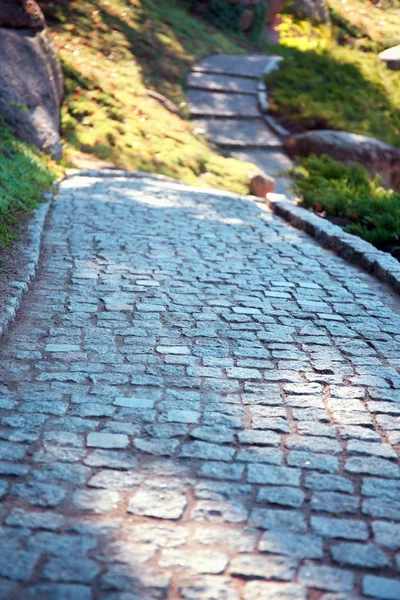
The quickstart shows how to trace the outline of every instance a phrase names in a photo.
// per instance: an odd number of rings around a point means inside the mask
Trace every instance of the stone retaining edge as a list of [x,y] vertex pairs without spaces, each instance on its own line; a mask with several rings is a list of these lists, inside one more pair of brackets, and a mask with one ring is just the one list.
[[29,290],[30,285],[34,279],[39,261],[44,227],[54,194],[53,192],[49,192],[44,196],[45,200],[36,210],[28,225],[27,230],[24,235],[24,239],[20,242],[18,250],[22,257],[23,265],[17,279],[9,282],[3,306],[1,307],[0,324],[0,337],[7,332],[10,325],[15,319],[22,302],[24,294]]
[[345,232],[338,226],[331,223],[311,212],[294,204],[284,195],[269,193],[266,197],[267,204],[274,213],[283,218],[296,228],[301,230],[313,237],[324,247],[333,251],[345,260],[361,267],[369,273],[374,275],[383,282],[389,284],[396,292],[400,294],[400,263],[388,254],[377,249],[371,244],[354,235]]

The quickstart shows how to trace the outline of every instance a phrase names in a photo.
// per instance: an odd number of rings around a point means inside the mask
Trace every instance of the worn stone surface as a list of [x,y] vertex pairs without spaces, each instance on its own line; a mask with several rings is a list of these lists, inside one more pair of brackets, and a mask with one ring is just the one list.
[[220,91],[232,93],[238,93],[256,95],[257,91],[257,82],[253,79],[245,77],[237,77],[229,75],[224,75],[212,73],[193,72],[188,75],[187,86],[190,88],[195,88],[213,91]]
[[[193,122],[197,131],[206,133],[213,143],[226,148],[239,149],[242,151],[247,148],[272,148],[281,147],[282,143],[278,137],[268,129],[261,118],[248,119],[245,121],[238,119],[227,119],[221,118],[217,119],[210,118],[206,119],[195,119]],[[245,156],[242,160],[257,164],[252,155],[247,158]]]
[[266,68],[280,60],[282,57],[259,55],[213,55],[202,60],[193,67],[193,71],[203,73],[212,73],[229,75],[247,77],[257,79],[262,76]]
[[191,114],[195,117],[239,117],[243,119],[256,118],[259,114],[256,97],[250,95],[238,94],[230,94],[193,89],[189,89],[187,93],[188,106]]
[[341,131],[319,130],[292,136],[285,140],[285,144],[288,151],[292,156],[307,156],[311,154],[327,154],[333,158],[345,163],[362,163],[372,176],[379,174],[387,186],[400,187],[400,152],[397,148],[371,137]]
[[317,593],[325,600],[377,597],[396,598],[400,536],[398,442],[389,436],[398,432],[400,311],[398,302],[379,283],[323,249],[304,234],[287,226],[255,199],[181,185],[149,177],[81,176],[64,181],[45,232],[42,262],[36,280],[0,349],[0,423],[1,521],[0,596],[97,600],[161,598],[192,600],[299,600]]

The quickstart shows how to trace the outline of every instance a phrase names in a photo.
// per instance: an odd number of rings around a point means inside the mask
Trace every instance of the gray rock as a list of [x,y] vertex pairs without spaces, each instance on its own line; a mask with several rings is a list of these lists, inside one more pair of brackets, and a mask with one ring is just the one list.
[[323,551],[322,538],[315,535],[306,535],[290,533],[286,533],[282,531],[269,531],[264,533],[259,543],[259,550],[262,552],[270,552],[274,554],[281,554],[286,555],[293,559],[300,560],[306,558],[313,559],[319,559],[323,557]]
[[344,592],[351,592],[354,580],[354,575],[349,571],[339,569],[326,566],[309,565],[301,567],[299,574],[299,581],[308,587],[322,590]]
[[286,581],[293,579],[297,566],[295,562],[286,557],[268,556],[264,556],[243,555],[234,558],[230,564],[230,571],[233,575],[248,578],[255,578],[276,579]]
[[368,531],[366,523],[362,521],[352,519],[332,518],[328,517],[312,516],[311,519],[311,527],[314,532],[324,537],[366,541],[368,538]]
[[343,542],[332,546],[331,551],[332,556],[335,561],[342,564],[368,568],[376,568],[388,566],[389,561],[389,557],[376,546]]
[[387,186],[400,187],[400,150],[374,138],[340,131],[320,130],[292,136],[285,141],[286,148],[290,155],[303,157],[313,153],[318,155],[324,153],[339,161],[346,163],[361,163],[372,176],[379,174]]
[[54,507],[60,504],[64,500],[66,493],[62,487],[55,485],[33,482],[14,484],[11,488],[10,493],[15,495],[27,501],[31,505],[43,507]]
[[0,63],[0,112],[9,126],[15,131],[20,138],[51,154],[56,159],[61,158],[60,119],[59,113],[63,91],[62,74],[46,30],[35,32],[23,29],[19,30],[2,28],[0,32],[0,55],[7,58]]
[[49,560],[44,567],[42,577],[55,582],[62,581],[66,582],[87,583],[91,584],[93,580],[99,572],[100,568],[94,561],[87,559],[68,557],[59,558],[55,557]]

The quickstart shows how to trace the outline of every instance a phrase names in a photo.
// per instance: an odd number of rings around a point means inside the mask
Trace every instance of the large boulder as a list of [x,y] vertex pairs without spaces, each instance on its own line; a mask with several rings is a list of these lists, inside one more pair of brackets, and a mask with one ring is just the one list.
[[[62,74],[46,29],[35,25],[35,14],[41,16],[40,8],[36,14],[31,0],[24,2],[14,2],[20,9],[22,4],[31,7],[32,13],[20,13],[18,9],[14,14],[11,9],[1,14],[1,23],[7,23],[7,27],[0,27],[0,114],[18,137],[49,153],[56,159],[61,158],[60,117],[60,108],[63,92]],[[12,3],[7,0],[0,0],[0,9]],[[22,24],[28,22],[32,16],[31,27]],[[13,22],[17,27],[10,27]],[[27,15],[24,22],[23,14]]]
[[40,30],[45,28],[45,20],[42,12],[37,3],[33,0],[0,0],[0,27],[6,27],[16,29],[29,29]]
[[291,156],[305,157],[311,154],[326,154],[336,160],[346,163],[361,163],[372,176],[379,174],[386,186],[400,189],[400,150],[374,138],[340,131],[320,130],[297,135],[286,138],[285,145],[288,152]]

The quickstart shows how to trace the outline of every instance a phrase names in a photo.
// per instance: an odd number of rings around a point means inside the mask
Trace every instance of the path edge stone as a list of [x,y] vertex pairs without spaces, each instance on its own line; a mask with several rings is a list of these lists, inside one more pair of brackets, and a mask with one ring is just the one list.
[[344,232],[339,226],[335,225],[302,207],[297,206],[284,195],[271,193],[266,195],[266,203],[273,212],[287,221],[294,227],[303,231],[315,239],[325,248],[331,250],[348,262],[358,265],[366,271],[374,275],[382,282],[390,285],[394,291],[400,294],[400,263],[390,255],[377,249],[371,244],[354,235]]
[[0,323],[0,338],[7,332],[10,326],[15,320],[24,296],[29,290],[32,283],[35,277],[40,257],[44,229],[49,210],[60,183],[58,180],[54,185],[54,190],[44,194],[44,200],[34,212],[23,235],[23,239],[19,243],[19,251],[23,260],[23,264],[21,270],[16,279],[8,283],[8,290],[5,296],[4,303],[1,308]]

